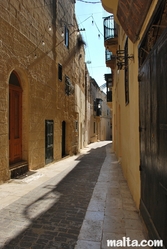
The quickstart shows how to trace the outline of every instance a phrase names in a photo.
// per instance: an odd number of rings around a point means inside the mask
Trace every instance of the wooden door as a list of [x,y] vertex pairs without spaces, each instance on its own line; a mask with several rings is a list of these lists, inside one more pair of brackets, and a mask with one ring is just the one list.
[[157,239],[161,238],[164,242],[164,246],[167,246],[167,173],[167,74],[166,70],[167,54],[167,28],[166,30],[157,43],[140,69],[140,77],[141,75],[140,84],[140,152],[141,188],[141,203],[140,208],[141,212],[149,230],[151,237]]
[[21,161],[22,157],[22,89],[18,86],[14,86],[16,85],[9,84],[9,160],[10,164],[20,161]]
[[62,156],[63,158],[66,154],[66,147],[65,149],[66,145],[66,123],[64,120],[62,123]]

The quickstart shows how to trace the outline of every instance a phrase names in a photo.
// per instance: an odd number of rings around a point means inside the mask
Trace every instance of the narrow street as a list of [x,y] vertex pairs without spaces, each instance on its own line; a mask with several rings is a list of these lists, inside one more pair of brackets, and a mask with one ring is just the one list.
[[111,149],[112,143],[109,141],[104,141],[91,144],[81,151],[80,155],[66,158],[58,162],[51,164],[24,177],[12,180],[8,183],[0,185],[0,196],[1,200],[0,207],[0,248],[9,249],[73,249],[103,249],[107,248],[106,239],[120,239],[124,236],[128,236],[132,239],[140,240],[146,238],[146,231],[136,209],[127,186],[127,184],[123,177],[120,165]]

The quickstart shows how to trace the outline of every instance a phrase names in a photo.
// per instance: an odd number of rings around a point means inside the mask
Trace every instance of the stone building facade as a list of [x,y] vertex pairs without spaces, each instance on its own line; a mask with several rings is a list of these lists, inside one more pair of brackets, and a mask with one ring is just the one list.
[[[48,164],[58,160],[68,155],[76,154],[85,146],[89,143],[101,139],[106,139],[105,134],[101,135],[98,130],[95,135],[92,130],[94,121],[99,124],[99,120],[102,120],[102,115],[98,121],[92,108],[93,102],[91,93],[92,85],[85,61],[85,57],[84,42],[82,38],[82,30],[79,30],[75,14],[75,0],[29,0],[25,1],[21,0],[16,1],[12,0],[0,1],[1,5],[0,12],[0,110],[0,183],[10,179],[29,170],[36,170]],[[96,83],[96,98],[103,98]],[[97,139],[92,139],[93,135]]]
[[90,142],[93,142],[101,140],[110,140],[111,138],[111,111],[107,104],[107,100],[106,102],[107,97],[105,93],[102,91],[101,90],[96,81],[92,78],[90,78]]
[[0,108],[0,182],[8,180],[11,176],[15,168],[20,169],[21,165],[33,170],[37,169],[55,160],[58,160],[67,155],[72,155],[78,151],[79,143],[76,133],[76,122],[77,118],[81,124],[84,120],[84,112],[80,115],[81,107],[76,107],[76,101],[82,100],[81,105],[84,105],[85,70],[84,57],[84,45],[81,35],[78,35],[78,28],[75,16],[75,0],[62,1],[51,0],[45,1],[33,1],[35,0],[21,1],[9,0],[11,1],[1,1],[0,18],[0,76],[0,95],[1,95]]

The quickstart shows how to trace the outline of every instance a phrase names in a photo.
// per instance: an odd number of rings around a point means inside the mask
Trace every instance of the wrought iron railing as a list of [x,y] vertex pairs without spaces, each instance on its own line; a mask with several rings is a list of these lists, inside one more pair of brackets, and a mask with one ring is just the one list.
[[102,114],[102,99],[98,98],[97,97],[94,101],[94,111],[96,114],[96,116],[101,116]]
[[111,16],[104,18],[104,41],[108,40],[109,39],[118,37],[118,32],[117,25],[114,20],[114,16],[112,14]]

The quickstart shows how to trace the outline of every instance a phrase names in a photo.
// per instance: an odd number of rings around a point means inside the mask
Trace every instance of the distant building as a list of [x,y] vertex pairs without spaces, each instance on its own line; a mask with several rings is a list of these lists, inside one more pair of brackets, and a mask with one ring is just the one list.
[[111,113],[110,109],[107,104],[107,98],[106,94],[102,91],[93,78],[90,78],[90,101],[91,105],[90,118],[91,122],[90,120],[91,127],[90,125],[90,142],[93,142],[101,140],[110,140],[111,138]]

